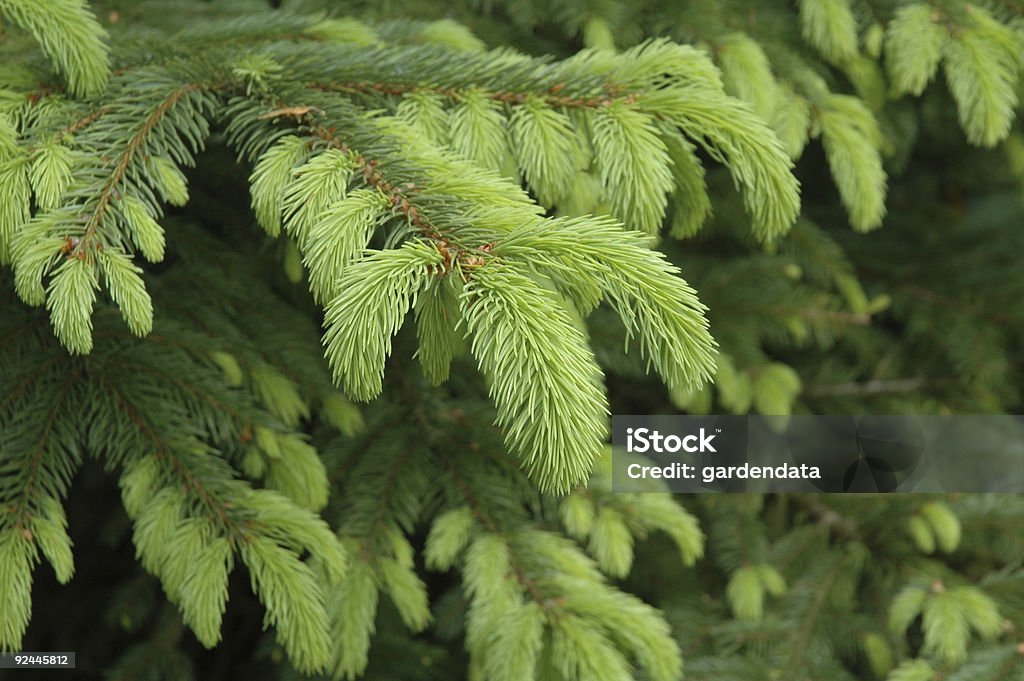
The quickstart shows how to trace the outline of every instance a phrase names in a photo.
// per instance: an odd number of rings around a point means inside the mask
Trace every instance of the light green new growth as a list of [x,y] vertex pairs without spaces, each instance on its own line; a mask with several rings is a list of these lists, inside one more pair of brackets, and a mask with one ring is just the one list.
[[811,125],[811,105],[807,98],[798,94],[788,87],[780,86],[774,115],[771,121],[772,126],[791,159],[797,159],[801,156],[808,141],[808,132]]
[[298,386],[278,369],[269,365],[263,365],[253,369],[250,373],[250,378],[254,394],[267,409],[288,426],[297,427],[302,419],[309,418],[309,406],[300,394]]
[[643,107],[682,129],[692,139],[700,143],[712,157],[726,164],[743,195],[744,205],[753,218],[755,234],[763,240],[771,240],[787,231],[799,211],[799,185],[791,172],[792,163],[778,139],[766,124],[753,113],[747,105],[720,92],[701,86],[687,86],[673,90],[667,89],[645,95],[642,101]]
[[719,40],[718,62],[722,71],[726,92],[752,104],[755,111],[762,119],[771,122],[780,103],[779,85],[772,72],[770,62],[759,44],[744,33],[732,33]]
[[18,648],[29,622],[31,610],[31,592],[33,567],[37,559],[36,549],[30,538],[14,527],[0,532],[0,650],[9,651]]
[[829,61],[835,63],[842,63],[854,57],[858,50],[857,23],[849,0],[799,0],[801,28],[804,38]]
[[152,302],[141,277],[143,270],[132,263],[126,255],[113,249],[105,249],[99,253],[98,264],[112,299],[118,306],[127,325],[136,335],[143,336],[152,331],[153,321],[153,309]]
[[315,448],[306,442],[302,435],[290,434],[273,435],[279,456],[273,457],[267,452],[269,459],[265,478],[267,487],[279,491],[299,506],[318,513],[327,505],[329,494],[328,478],[326,469]]
[[98,283],[94,266],[83,259],[72,258],[65,261],[58,269],[50,284],[47,294],[47,301],[55,334],[70,352],[77,354],[86,354],[91,351],[93,345],[92,332],[92,317]]
[[947,664],[958,664],[966,659],[969,639],[973,632],[985,639],[994,638],[1002,632],[1003,620],[994,601],[977,587],[963,586],[948,589],[937,579],[930,587],[915,585],[908,586],[896,596],[890,607],[889,625],[895,633],[903,635],[917,617],[921,615],[924,638],[923,653],[935,655]]
[[333,656],[333,670],[335,678],[354,679],[368,663],[368,653],[375,626],[374,622],[378,607],[379,589],[372,566],[366,563],[358,563],[353,566],[340,586],[330,591],[328,607],[332,615],[331,640],[339,643]]
[[377,252],[345,269],[337,285],[338,295],[328,303],[325,318],[326,331],[324,338],[327,359],[331,365],[336,379],[345,386],[346,392],[355,399],[365,401],[375,398],[382,389],[385,360],[390,353],[392,338],[400,329],[406,314],[414,303],[432,268],[441,264],[443,258],[437,250],[424,242],[409,241],[401,249]]
[[186,205],[189,198],[186,178],[176,164],[169,158],[154,155],[150,160],[150,171],[157,191],[165,202],[178,207]]
[[455,278],[450,277],[432,283],[419,297],[415,308],[418,345],[417,355],[425,376],[433,385],[439,385],[448,379],[452,360],[457,353],[464,349],[463,337],[457,326],[461,318],[459,303],[459,281]]
[[156,221],[143,201],[133,196],[125,196],[116,206],[130,234],[135,245],[142,254],[146,260],[154,263],[163,260],[166,244],[163,228]]
[[516,109],[511,118],[510,123],[513,145],[521,169],[526,180],[537,192],[540,202],[549,205],[557,202],[570,187],[577,168],[577,160],[580,155],[577,138],[568,117],[563,113],[546,106],[540,98],[532,98],[523,106]]
[[1021,68],[1021,39],[1012,27],[998,21],[983,7],[967,4],[964,15],[967,22],[960,26],[940,9],[925,4],[915,3],[899,8],[888,28],[886,39],[886,63],[896,91],[920,94],[933,77],[941,60],[949,89],[957,105],[960,121],[971,144],[994,146],[1008,135],[1018,101],[1017,85]]
[[944,68],[949,89],[956,101],[961,124],[971,143],[991,147],[1006,137],[1010,130],[1018,100],[1017,88],[1021,69],[1021,40],[1011,28],[998,22],[982,8],[969,6],[972,24],[961,29],[954,39],[943,42]]
[[226,608],[228,592],[228,578],[233,566],[232,550],[229,542],[223,538],[218,538],[211,541],[192,557],[180,593],[180,602],[184,621],[195,632],[196,636],[204,646],[211,648],[220,641],[222,618]]
[[262,156],[256,165],[250,178],[253,210],[259,223],[270,236],[277,237],[280,233],[285,188],[293,181],[293,168],[305,159],[309,153],[306,140],[299,136],[291,135],[281,139]]
[[10,242],[17,228],[29,220],[30,215],[29,210],[31,191],[26,160],[15,157],[6,159],[0,156],[0,263],[7,264],[10,260]]
[[899,8],[887,28],[885,48],[886,64],[894,85],[899,91],[919,95],[935,75],[946,43],[949,38],[948,32],[941,22],[941,15],[928,4],[910,4]]
[[7,18],[14,24],[30,32],[68,80],[68,88],[75,96],[88,96],[98,94],[106,84],[110,74],[106,31],[99,25],[85,0],[0,0],[0,16]]
[[241,554],[250,572],[253,591],[257,593],[267,610],[267,621],[276,627],[279,640],[287,652],[292,663],[298,670],[308,674],[325,668],[332,655],[332,644],[328,634],[328,624],[323,592],[319,581],[311,569],[294,554],[267,538],[258,537],[241,546]]
[[[606,433],[607,410],[601,384],[602,375],[581,331],[557,301],[556,295],[510,265],[491,263],[476,269],[462,296],[462,312],[472,339],[472,351],[489,381],[498,412],[497,423],[504,428],[511,450],[523,453],[525,467],[537,480],[542,489],[563,493],[585,480]],[[535,417],[543,409],[545,418]]]
[[875,118],[859,98],[843,95],[829,95],[822,104],[819,116],[822,139],[829,165],[839,189],[842,200],[849,213],[851,225],[859,231],[868,231],[880,227],[885,214],[886,178],[879,149],[882,138]]
[[510,233],[493,252],[524,259],[556,280],[569,276],[568,288],[596,292],[596,296],[577,293],[573,298],[581,302],[592,296],[592,305],[605,297],[622,318],[628,335],[639,337],[641,352],[670,387],[699,385],[709,378],[714,362],[714,343],[709,333],[702,306],[686,282],[677,278],[678,270],[666,262],[662,255],[647,248],[642,235],[635,232],[624,232],[609,220],[584,219],[568,220],[562,219],[549,226],[542,222],[528,223]]
[[461,103],[450,113],[450,142],[454,151],[466,158],[473,160],[483,168],[500,173],[507,166],[511,156],[505,119],[502,114],[502,106],[496,101],[487,97],[483,91],[470,90],[464,94]]
[[428,568],[436,570],[446,570],[451,568],[472,537],[475,526],[475,521],[471,509],[467,507],[459,507],[445,512],[439,515],[431,526],[427,539],[424,553]]
[[755,378],[752,387],[752,400],[754,408],[761,414],[773,416],[787,416],[791,414],[794,403],[801,389],[801,381],[798,374],[789,366],[779,363],[773,363],[762,368]]
[[610,199],[612,213],[625,224],[651,235],[656,235],[660,230],[668,195],[674,185],[668,152],[651,118],[623,104],[617,103],[597,111],[593,116],[592,130],[595,153],[594,159]]
[[622,578],[629,574],[632,567],[634,557],[633,548],[633,538],[622,514],[612,508],[604,507],[597,512],[589,537],[587,549],[604,572],[613,577]]
[[70,184],[72,171],[71,151],[65,146],[56,142],[52,142],[43,146],[37,151],[30,170],[30,182],[40,208],[44,210],[49,210],[57,207],[62,196]]
[[712,207],[705,181],[705,171],[695,153],[695,147],[683,138],[665,134],[663,138],[670,159],[675,189],[672,198],[672,210],[671,235],[678,238],[683,238],[695,235],[712,212]]
[[386,215],[387,201],[383,193],[370,189],[359,189],[332,204],[322,212],[309,232],[303,260],[309,272],[309,286],[316,299],[322,303],[332,299],[338,294],[338,281],[346,266],[358,257],[367,248],[369,240],[378,224]]
[[[344,198],[353,168],[353,163],[345,153],[335,149],[328,149],[305,163],[294,171],[292,183],[286,184],[282,201],[283,223],[288,234],[295,239],[301,250],[305,250],[307,237],[329,207],[336,202]],[[275,163],[266,167],[265,172],[281,174],[289,172],[291,168],[288,164],[297,150],[297,144],[288,139],[279,143],[281,152],[268,152],[267,163]],[[275,180],[268,187],[271,191],[282,185]],[[269,220],[266,225],[274,225]],[[269,203],[268,209],[275,204]]]
[[485,49],[486,45],[465,26],[450,19],[442,19],[436,21],[428,22],[420,27],[415,36],[417,41],[426,44],[435,44],[461,51],[480,51]]
[[932,681],[935,679],[936,671],[926,660],[916,659],[912,659],[903,662],[886,677],[886,681]]
[[773,566],[766,564],[744,566],[734,572],[726,588],[726,597],[735,616],[741,620],[758,621],[762,618],[766,596],[780,596],[786,591],[786,585],[784,579]]
[[396,110],[396,117],[416,127],[430,143],[438,145],[448,144],[449,116],[443,105],[444,101],[439,95],[427,92],[415,92],[403,98]]
[[65,584],[70,581],[74,573],[74,561],[72,551],[72,542],[67,531],[67,519],[62,504],[52,497],[46,497],[42,502],[42,511],[34,517],[31,526],[31,533],[41,552],[53,568],[58,582]]
[[920,509],[918,517],[922,518],[927,524],[930,531],[934,536],[938,546],[944,553],[953,553],[960,544],[962,533],[961,523],[958,517],[946,504],[938,502],[925,503]]

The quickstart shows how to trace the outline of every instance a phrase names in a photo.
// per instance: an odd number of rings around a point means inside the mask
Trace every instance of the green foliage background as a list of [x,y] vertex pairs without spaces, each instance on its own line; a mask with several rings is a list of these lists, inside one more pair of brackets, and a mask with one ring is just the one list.
[[1024,679],[1024,503],[1018,495],[864,496],[612,494],[606,445],[608,413],[1021,413],[1024,141],[1017,118],[1024,44],[1024,8],[1012,0],[852,0],[335,2],[331,0],[0,1],[0,650],[77,650],[79,678],[128,679],[609,679],[978,681]]

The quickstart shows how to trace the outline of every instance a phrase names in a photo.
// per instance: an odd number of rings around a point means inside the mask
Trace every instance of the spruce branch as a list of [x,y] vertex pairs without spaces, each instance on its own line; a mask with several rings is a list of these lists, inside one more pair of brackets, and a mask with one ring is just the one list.
[[[433,454],[442,464],[464,499],[473,516],[481,526],[494,536],[500,539],[505,538],[505,533],[478,498],[472,487],[460,472],[454,463],[440,449],[434,449]],[[544,609],[550,608],[552,604],[550,600],[545,598],[536,582],[527,574],[521,561],[514,552],[510,552],[509,557],[516,579],[537,605]]]
[[96,95],[106,84],[110,71],[106,33],[96,20],[85,0],[52,0],[48,2],[34,2],[30,0],[1,0],[0,5],[0,16],[5,16],[13,23],[29,31],[68,79],[69,91],[78,96]]
[[[1021,668],[1001,619],[1020,620],[1018,564],[1024,548],[1010,529],[1018,507],[967,496],[950,503],[971,510],[963,530],[944,504],[908,507],[897,500],[801,513],[784,497],[700,498],[693,515],[666,496],[613,494],[604,486],[608,372],[612,390],[642,388],[650,409],[784,412],[821,408],[995,412],[1015,401],[1018,289],[1007,265],[1022,246],[998,228],[1019,218],[1016,204],[983,191],[996,169],[956,146],[955,196],[936,195],[931,176],[916,174],[913,142],[942,130],[944,100],[929,89],[925,108],[885,98],[884,60],[893,96],[922,94],[941,65],[968,141],[988,146],[1004,139],[1014,169],[1022,146],[1012,131],[1020,31],[1009,3],[849,3],[640,3],[495,1],[497,14],[555,37],[560,27],[604,46],[561,60],[492,49],[453,22],[361,21],[303,13],[326,3],[304,0],[274,12],[251,0],[225,4],[185,0],[110,15],[114,75],[85,100],[73,101],[53,78],[27,35],[0,44],[0,257],[15,275],[0,280],[41,311],[0,296],[0,501],[25,499],[22,525],[0,525],[0,646],[18,648],[28,623],[32,572],[44,558],[63,582],[76,570],[61,502],[82,451],[117,469],[140,560],[179,611],[150,630],[169,640],[129,651],[118,669],[130,677],[138,649],[176,661],[182,621],[209,647],[220,640],[230,574],[242,565],[293,667],[345,676],[398,674],[428,658],[431,673],[499,681],[539,678],[678,679],[684,643],[691,676],[710,679],[847,676],[985,678]],[[893,233],[832,239],[803,219],[792,165],[817,136],[851,224],[862,232],[881,224],[891,183]],[[951,267],[906,265],[921,246],[967,254]],[[923,658],[897,664],[907,629],[922,619]],[[248,192],[262,235],[239,210],[234,180],[249,173]],[[665,616],[608,582],[630,576]],[[957,583],[968,558],[985,584],[992,596]],[[640,383],[651,368],[669,385],[672,405]],[[875,610],[891,602],[897,631],[878,635]],[[933,573],[902,597],[892,574]],[[130,591],[132,625],[145,619],[150,600]],[[676,550],[651,553],[641,541],[665,533]],[[825,219],[835,212],[812,190],[809,211]],[[687,571],[706,546],[695,513],[708,529],[708,563]],[[742,201],[719,201],[731,176]],[[653,29],[692,41],[643,40]],[[357,410],[334,382],[361,400],[377,399]],[[220,129],[240,164],[223,159]],[[663,227],[687,242],[656,240]],[[427,380],[409,374],[416,357]],[[336,531],[315,515],[326,507]],[[870,538],[872,566],[859,539]]]
[[[567,492],[585,479],[605,435],[606,403],[600,385],[601,375],[584,337],[552,293],[539,286],[517,268],[496,261],[476,268],[462,295],[462,313],[472,337],[471,350],[491,383],[491,394],[498,408],[497,423],[505,428],[510,448],[525,455],[524,464],[545,491]],[[537,410],[544,410],[544,419],[533,418]],[[572,403],[565,400],[564,395],[574,395]],[[523,383],[523,376],[530,376],[530,383]]]
[[[3,462],[10,475],[0,491],[0,503],[4,504],[3,525],[5,529],[13,528],[19,531],[30,527],[32,514],[43,496],[60,499],[65,496],[72,476],[78,464],[78,459],[52,441],[66,434],[58,425],[82,370],[78,367],[68,372],[49,402],[36,431],[36,439],[31,447],[23,452],[25,459],[20,462],[12,457]],[[43,374],[47,365],[38,372]],[[53,365],[59,361],[55,357]]]
[[[405,313],[429,286],[429,275],[442,278],[458,271],[466,286],[462,296],[466,301],[483,291],[481,281],[489,279],[497,261],[492,257],[502,249],[501,225],[514,226],[516,219],[536,223],[536,208],[518,196],[502,196],[498,191],[512,186],[499,180],[488,184],[472,179],[473,166],[449,157],[435,147],[416,140],[408,123],[387,119],[369,129],[385,132],[385,137],[366,143],[381,147],[389,137],[404,145],[405,163],[421,163],[421,171],[412,174],[387,155],[370,159],[356,144],[366,133],[359,126],[364,117],[346,103],[306,93],[308,104],[296,105],[282,98],[246,110],[245,116],[257,130],[273,111],[301,111],[299,129],[327,147],[295,170],[295,178],[287,185],[288,168],[306,156],[299,136],[288,136],[265,152],[258,166],[257,180],[282,196],[281,209],[285,226],[297,235],[311,269],[315,291],[332,285],[328,277],[339,277],[331,289],[339,292],[338,298],[328,304],[326,347],[329,361],[350,392],[361,399],[373,398],[382,388],[383,362],[390,350],[389,336],[397,332]],[[512,446],[523,453],[528,467],[555,489],[567,489],[588,471],[600,439],[589,437],[562,462],[551,461],[548,452],[561,451],[570,440],[557,433],[604,432],[594,408],[605,401],[588,387],[581,412],[572,407],[560,408],[535,426],[512,414],[541,405],[558,405],[553,391],[535,393],[527,399],[518,393],[521,384],[511,366],[490,364],[497,349],[490,340],[484,345],[479,338],[494,331],[489,327],[504,322],[498,317],[476,318],[476,310],[497,310],[489,304],[464,304],[461,314],[475,339],[472,347],[485,371],[509,390],[496,388],[494,395],[500,406],[498,422],[509,425]],[[585,285],[614,300],[621,298],[624,318],[641,330],[662,323],[648,299],[659,299],[658,308],[680,325],[681,337],[694,344],[696,349],[665,344],[676,331],[644,331],[642,347],[669,382],[699,383],[706,378],[710,359],[710,340],[692,292],[682,294],[667,283],[673,272],[656,263],[653,255],[636,242],[636,260],[629,265],[615,265],[608,282],[596,285],[588,281]],[[365,244],[373,222],[388,220],[384,207],[401,216],[422,242],[415,248],[425,256],[415,268],[399,274],[400,269],[413,267],[412,249],[403,256],[399,251],[413,247],[417,240],[406,242],[402,249],[381,251],[354,261],[354,249],[330,268],[322,258],[329,241],[341,233],[330,215],[352,204],[355,196],[365,197],[372,212],[368,226],[354,228],[358,242]],[[624,244],[619,227],[609,224],[600,232],[604,243],[594,242],[589,263],[605,268],[617,259],[613,249]],[[563,249],[561,269],[569,264],[569,250],[590,239],[581,225],[540,222],[536,224],[555,233],[572,228],[580,230],[556,248]],[[306,182],[307,174],[322,166],[325,177],[338,184],[333,194],[356,191],[331,208],[322,189]],[[470,225],[439,226],[436,222],[450,218],[445,200],[466,202]],[[567,366],[575,374],[573,385],[582,386],[596,382],[590,360]],[[520,249],[519,256],[538,265],[557,242],[551,241],[536,252]],[[351,323],[353,319],[375,320],[385,325],[368,336],[357,336],[363,325]],[[388,286],[402,287],[381,296],[380,278],[367,272],[386,265]],[[487,239],[472,224],[489,225],[493,240],[475,248],[465,243]],[[367,355],[360,349],[378,333],[382,333],[380,351]],[[500,219],[484,202],[497,201],[511,208]],[[566,363],[548,352],[546,363],[564,373]],[[373,311],[367,304],[372,289],[386,306]],[[346,127],[332,125],[342,111],[351,111]],[[241,147],[245,136],[254,134],[240,125],[234,133]],[[356,359],[370,358],[379,368],[370,373]],[[652,274],[642,274],[632,282],[630,272],[653,268]],[[555,298],[545,308],[560,316]],[[550,340],[575,337],[561,332],[549,335]],[[517,360],[530,355],[525,348],[516,348]],[[355,182],[377,192],[346,188]],[[697,314],[675,312],[680,305]],[[323,232],[315,241],[309,230]],[[499,289],[487,286],[488,297]],[[532,432],[548,433],[535,440]],[[354,227],[347,217],[345,230]],[[566,272],[558,270],[558,278],[564,279]],[[503,309],[513,310],[511,299]],[[335,158],[341,165],[331,171]],[[275,211],[271,202],[266,210]]]
[[667,263],[658,253],[647,248],[641,235],[624,231],[609,221],[578,219],[528,223],[509,233],[494,249],[495,254],[522,258],[549,275],[576,279],[596,289],[611,302],[625,324],[628,338],[635,334],[640,337],[642,354],[659,372],[670,387],[690,387],[702,384],[710,375],[714,362],[714,342],[709,334],[703,307],[685,281],[677,278],[678,270]]
[[75,248],[75,253],[85,253],[95,247],[92,242],[97,238],[97,232],[104,220],[112,202],[118,194],[125,176],[136,157],[147,144],[150,136],[180,101],[194,92],[201,92],[206,87],[199,83],[181,83],[176,85],[152,110],[146,118],[141,121],[133,135],[129,138],[114,164],[108,179],[96,197],[91,213],[88,217],[78,244]]
[[850,569],[850,555],[834,557],[831,564],[818,579],[814,586],[812,600],[802,616],[798,629],[794,632],[792,646],[786,660],[785,670],[790,674],[796,674],[799,668],[804,662],[804,655],[816,634],[816,626],[818,619],[825,615],[825,605],[831,592],[844,569]]

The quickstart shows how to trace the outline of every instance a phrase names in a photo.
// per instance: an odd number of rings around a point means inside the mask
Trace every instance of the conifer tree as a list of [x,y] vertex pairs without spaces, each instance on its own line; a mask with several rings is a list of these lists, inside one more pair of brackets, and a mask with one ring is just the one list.
[[311,0],[0,1],[0,650],[77,649],[80,673],[108,679],[328,678],[521,680],[828,679],[920,681],[1024,678],[1024,546],[1017,531],[1024,509],[1018,496],[882,497],[612,493],[608,441],[609,413],[1018,413],[1024,289],[1017,271],[1024,140],[1016,126],[1024,13],[1016,2],[841,0],[621,3],[608,0],[370,3]]

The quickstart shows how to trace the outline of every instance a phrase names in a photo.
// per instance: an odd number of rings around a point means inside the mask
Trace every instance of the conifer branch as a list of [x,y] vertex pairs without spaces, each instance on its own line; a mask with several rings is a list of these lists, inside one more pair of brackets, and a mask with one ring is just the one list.
[[[849,410],[998,413],[1016,405],[1022,288],[1012,274],[1020,207],[984,185],[1007,187],[1024,164],[1024,140],[1012,129],[1019,97],[1021,26],[1012,3],[992,0],[969,6],[913,0],[693,3],[493,0],[500,27],[471,4],[449,8],[534,53],[536,36],[589,46],[566,59],[491,49],[454,21],[361,20],[309,13],[327,0],[285,0],[283,9],[188,0],[120,9],[107,17],[112,46],[82,0],[0,0],[0,15],[16,29],[0,46],[0,257],[14,275],[0,277],[0,432],[0,648],[32,643],[33,570],[48,561],[60,583],[94,568],[73,558],[63,502],[83,451],[115,471],[130,529],[102,523],[160,584],[115,593],[109,615],[164,640],[126,650],[111,674],[181,677],[192,652],[180,633],[186,624],[205,647],[219,643],[232,570],[241,562],[289,666],[279,672],[415,677],[419,671],[482,681],[680,679],[683,648],[692,677],[745,681],[767,676],[979,679],[1016,673],[1021,658],[1003,621],[1019,621],[1022,543],[1011,530],[1022,504],[967,495],[917,505],[894,499],[836,505],[769,495],[707,495],[684,507],[666,494],[612,492],[606,443],[608,409],[640,393],[644,410],[728,413]],[[794,163],[813,184],[819,157],[800,158],[817,139],[853,229],[892,229],[834,239],[803,217]],[[1009,171],[945,138],[951,114],[975,146],[1004,145]],[[953,190],[938,192],[915,147],[950,156]],[[814,189],[804,192],[809,214],[831,221],[834,201]],[[246,180],[259,234],[236,199]],[[920,247],[962,256],[920,264]],[[652,553],[644,542],[665,534],[676,550]],[[924,640],[917,658],[898,662],[917,632]],[[877,633],[878,608],[888,611],[894,631]],[[668,399],[643,377],[652,369],[668,388]],[[892,574],[924,574],[901,591]],[[867,568],[865,536],[882,570]],[[628,595],[632,584],[664,612]]]
[[[162,383],[176,388],[189,395],[198,402],[205,403],[220,413],[227,415],[243,428],[247,427],[251,429],[253,424],[247,423],[244,415],[232,404],[209,392],[205,387],[191,383],[180,376],[145,363],[120,360],[108,360],[107,366],[127,371],[151,375],[159,379]],[[157,344],[167,343],[176,347],[188,347],[181,343],[174,343],[157,336],[149,336],[148,339]],[[125,338],[125,333],[114,330],[97,335],[96,337]],[[140,429],[152,435],[152,431],[145,429],[140,424]]]
[[367,185],[381,192],[393,210],[404,216],[410,224],[418,229],[422,235],[435,240],[441,241],[441,230],[430,223],[429,219],[416,206],[413,196],[417,188],[414,183],[400,183],[388,180],[378,168],[380,163],[377,159],[369,158],[358,152],[353,152],[337,133],[336,129],[320,123],[315,123],[308,128],[312,134],[346,155],[352,153],[358,171]]
[[68,135],[73,135],[83,130],[97,121],[112,111],[112,107],[104,106],[96,109],[74,121],[61,130],[57,135],[58,138],[62,138]]
[[803,616],[794,636],[794,640],[784,668],[786,674],[794,675],[803,663],[803,656],[815,633],[815,628],[818,618],[822,616],[826,601],[833,587],[834,582],[843,570],[848,567],[846,557],[839,557],[833,561],[833,564],[815,585],[813,599]]
[[0,0],[0,16],[6,16],[15,24],[31,32],[60,70],[67,76],[69,89],[77,96],[96,95],[106,83],[110,71],[106,33],[98,23],[84,0],[53,0],[43,3],[26,0]]
[[203,506],[208,510],[210,518],[218,523],[228,534],[233,545],[243,543],[247,540],[241,526],[233,521],[224,502],[208,489],[201,479],[195,476],[189,468],[164,440],[152,427],[149,421],[116,387],[101,376],[99,380],[101,385],[107,389],[138,429],[154,445],[153,458],[158,461],[164,460],[168,462],[170,468],[181,481],[182,488],[185,493],[193,493]]
[[52,487],[47,493],[56,493],[62,498],[66,491],[66,485],[70,478],[70,470],[48,472],[43,470],[47,459],[55,454],[49,441],[56,429],[54,424],[63,415],[62,411],[66,406],[65,402],[82,371],[82,367],[77,367],[68,373],[58,389],[42,421],[39,436],[27,459],[17,472],[16,496],[12,499],[5,499],[4,527],[12,526],[19,530],[26,528],[30,523],[32,512],[31,507],[36,503],[40,485],[48,483]]
[[72,253],[72,257],[81,257],[95,248],[92,242],[96,237],[97,231],[105,218],[111,202],[116,198],[126,173],[154,130],[180,101],[191,93],[205,90],[207,86],[200,83],[183,83],[175,88],[157,104],[147,117],[141,122],[136,132],[128,140],[113,166],[108,179],[96,197],[96,202],[85,224],[84,231]]
[[[490,533],[508,543],[503,530],[480,502],[472,488],[460,473],[452,461],[441,450],[434,448],[433,453],[434,457],[441,461],[450,477],[457,487],[477,520]],[[537,583],[529,577],[514,551],[510,551],[509,555],[516,579],[522,587],[530,596],[533,601],[544,610],[548,610],[555,604],[543,595]]]
[[40,377],[44,375],[57,364],[62,362],[66,359],[61,352],[55,352],[47,361],[37,364],[25,377],[21,382],[12,389],[0,404],[0,412],[5,411],[22,396],[25,392],[36,384]]
[[369,562],[374,551],[375,542],[388,518],[389,507],[392,502],[397,486],[397,479],[403,472],[404,465],[412,454],[411,450],[407,449],[391,463],[382,487],[382,493],[375,498],[376,507],[359,543],[359,553],[362,560]]
[[[567,87],[566,81],[549,86],[546,93],[538,96],[535,90],[505,91],[477,91],[483,96],[494,101],[512,105],[523,105],[530,99],[537,99],[552,108],[587,109],[596,109],[609,106],[622,96],[614,94],[615,86],[610,83],[605,86],[607,93],[600,96],[561,96],[556,94]],[[454,103],[463,101],[467,96],[467,91],[455,88],[438,86],[430,87],[418,83],[340,82],[314,82],[304,85],[309,88],[329,92],[364,95],[369,94],[381,94],[399,97],[411,94],[428,92],[445,98]],[[623,98],[626,104],[632,103],[634,98],[628,95]]]

